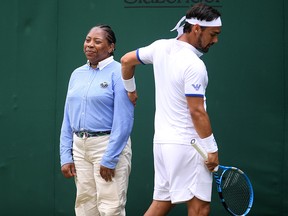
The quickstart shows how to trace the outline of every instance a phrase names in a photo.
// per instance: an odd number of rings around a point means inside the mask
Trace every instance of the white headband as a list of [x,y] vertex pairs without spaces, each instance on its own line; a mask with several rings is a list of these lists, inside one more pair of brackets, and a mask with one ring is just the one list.
[[171,31],[177,30],[178,34],[177,38],[178,37],[183,34],[184,23],[182,26],[180,26],[181,24],[184,20],[189,23],[193,25],[198,24],[199,26],[208,27],[215,27],[222,26],[221,18],[219,16],[218,18],[211,21],[199,20],[196,18],[192,18],[186,19],[186,16],[183,16],[178,22],[176,25]]

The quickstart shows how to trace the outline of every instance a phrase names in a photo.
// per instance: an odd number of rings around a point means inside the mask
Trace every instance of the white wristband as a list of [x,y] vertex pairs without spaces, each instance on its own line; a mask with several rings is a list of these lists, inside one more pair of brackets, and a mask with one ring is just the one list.
[[125,80],[124,80],[122,76],[122,78],[124,86],[125,89],[129,92],[134,92],[136,89],[136,85],[134,75],[131,79]]
[[213,134],[210,135],[210,136],[203,139],[201,139],[201,142],[204,148],[206,149],[207,153],[213,153],[217,151],[218,151],[218,147],[215,139]]

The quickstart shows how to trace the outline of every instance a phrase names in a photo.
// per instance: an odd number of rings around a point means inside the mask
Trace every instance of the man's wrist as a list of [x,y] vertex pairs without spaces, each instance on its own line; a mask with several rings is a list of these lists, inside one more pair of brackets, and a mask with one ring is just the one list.
[[126,90],[127,91],[133,93],[131,92],[135,92],[136,88],[136,85],[134,75],[133,77],[127,80],[125,80],[122,78],[124,86],[124,87]]
[[211,134],[211,135],[203,139],[201,139],[201,142],[204,148],[206,149],[207,153],[213,153],[218,151],[218,147],[215,139],[213,134]]

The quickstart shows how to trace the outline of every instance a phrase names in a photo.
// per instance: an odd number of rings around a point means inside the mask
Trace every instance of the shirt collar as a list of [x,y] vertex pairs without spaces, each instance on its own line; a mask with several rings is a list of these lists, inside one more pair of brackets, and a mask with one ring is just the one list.
[[[101,70],[104,68],[114,60],[114,57],[112,56],[109,57],[99,62],[97,66],[98,69]],[[88,59],[87,64],[90,68],[91,66],[89,60]]]
[[202,52],[201,52],[193,46],[190,44],[186,42],[182,41],[176,39],[177,43],[181,44],[181,45],[186,47],[190,49],[200,58],[203,54]]

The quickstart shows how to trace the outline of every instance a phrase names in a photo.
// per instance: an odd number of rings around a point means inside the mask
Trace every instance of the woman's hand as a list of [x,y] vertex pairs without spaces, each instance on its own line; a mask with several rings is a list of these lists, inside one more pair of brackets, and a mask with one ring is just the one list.
[[61,168],[62,174],[65,176],[63,177],[70,178],[76,176],[76,172],[75,165],[74,163],[67,163],[69,164],[64,164]]
[[107,182],[112,181],[113,176],[114,178],[115,173],[115,169],[110,169],[101,165],[100,166],[100,174],[103,179]]

